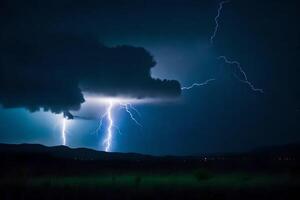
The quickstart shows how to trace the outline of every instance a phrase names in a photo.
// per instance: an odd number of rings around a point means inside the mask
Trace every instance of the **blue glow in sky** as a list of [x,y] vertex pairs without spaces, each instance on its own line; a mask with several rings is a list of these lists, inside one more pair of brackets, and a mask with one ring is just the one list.
[[[138,127],[121,105],[112,109],[114,122],[122,132],[113,129],[112,151],[121,152],[133,152],[162,155],[171,154],[194,154],[220,152],[237,152],[250,150],[260,146],[300,142],[299,125],[300,114],[299,67],[299,27],[295,25],[299,20],[298,1],[283,2],[279,1],[232,1],[224,6],[219,19],[219,27],[212,46],[210,40],[215,28],[215,19],[219,5],[218,1],[169,0],[163,1],[133,1],[125,5],[113,3],[112,1],[89,1],[83,5],[75,3],[68,7],[69,1],[53,1],[40,3],[37,11],[35,3],[21,2],[17,5],[7,0],[6,17],[7,21],[0,20],[1,31],[0,44],[10,41],[10,38],[24,38],[34,41],[33,36],[49,33],[54,34],[75,35],[85,39],[93,37],[109,47],[122,44],[145,47],[152,55],[158,64],[151,70],[152,77],[163,79],[174,79],[179,81],[182,86],[188,86],[195,82],[202,83],[209,79],[216,79],[203,87],[197,87],[190,91],[182,91],[181,96],[172,101],[148,100],[140,104],[138,99],[129,100],[142,115],[136,117],[143,127]],[[0,143],[38,143],[48,145],[61,145],[62,115],[41,111],[32,113],[23,108],[9,109],[0,108]],[[96,132],[100,119],[107,109],[107,102],[94,102],[87,99],[79,111],[70,111],[75,116],[81,116],[82,119],[67,120],[66,129],[67,145],[73,147],[84,147],[105,150],[105,146],[101,145],[106,136],[107,123],[105,119],[102,129]],[[255,92],[248,85],[238,81],[234,74],[241,75],[236,66],[217,59],[220,54],[239,62],[247,74],[247,79],[257,88],[262,88],[265,93]],[[0,100],[11,91],[4,91],[0,83]],[[46,73],[36,73],[52,82],[53,77]],[[124,78],[117,71],[113,78]],[[10,61],[7,56],[1,60]],[[4,80],[0,73],[0,82]],[[67,73],[64,78],[69,78]],[[19,75],[15,73],[12,77]]]

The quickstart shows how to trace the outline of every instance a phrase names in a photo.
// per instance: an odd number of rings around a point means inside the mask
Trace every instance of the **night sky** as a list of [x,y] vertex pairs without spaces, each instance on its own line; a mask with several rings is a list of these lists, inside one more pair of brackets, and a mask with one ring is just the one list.
[[[104,118],[102,127],[98,129],[100,119],[107,109],[107,102],[94,100],[106,97],[122,99],[127,98],[138,111],[131,110],[141,127],[131,119],[124,106],[114,105],[112,112],[114,123],[118,128],[114,127],[110,152],[133,152],[160,155],[172,154],[178,155],[226,152],[242,152],[265,146],[300,142],[300,96],[299,81],[300,52],[299,3],[295,0],[284,1],[270,0],[263,1],[249,0],[224,2],[218,21],[219,26],[212,44],[210,40],[216,26],[215,18],[221,1],[213,0],[92,0],[79,1],[65,0],[40,1],[1,0],[0,8],[0,143],[38,143],[46,145],[62,145],[61,135],[63,112],[72,114],[74,119],[67,120],[66,133],[67,145],[71,147],[87,147],[103,151],[108,120]],[[225,56],[231,61],[239,62],[253,88],[245,82],[245,78],[237,65],[224,62],[219,56]],[[202,86],[186,90],[179,89],[196,83],[202,83],[210,79],[216,79]],[[263,89],[263,93],[254,89]]]

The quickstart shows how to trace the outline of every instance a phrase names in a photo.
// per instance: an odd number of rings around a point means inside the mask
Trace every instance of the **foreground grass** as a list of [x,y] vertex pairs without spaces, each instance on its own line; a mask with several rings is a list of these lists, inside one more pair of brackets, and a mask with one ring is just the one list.
[[176,187],[185,188],[227,188],[260,188],[284,185],[299,184],[299,181],[292,178],[286,174],[278,174],[274,175],[260,174],[234,173],[222,174],[216,174],[202,179],[196,176],[192,173],[188,173],[184,174],[174,174],[170,175],[152,174],[133,174],[111,175],[80,176],[66,177],[39,177],[26,180],[26,185],[36,187],[77,187],[81,188],[100,187],[126,187],[133,188],[131,187],[148,188],[178,188]]
[[300,196],[298,187],[300,186],[299,176],[293,176],[288,173],[267,174],[261,173],[231,172],[215,173],[201,170],[196,172],[185,172],[177,173],[163,172],[159,173],[133,172],[128,172],[118,173],[110,172],[94,175],[52,176],[9,176],[0,180],[0,199],[55,199],[59,200],[74,199],[120,199],[124,200],[129,199],[173,199],[213,199],[218,200],[229,199],[233,200],[274,199],[272,200],[293,199],[298,200]]

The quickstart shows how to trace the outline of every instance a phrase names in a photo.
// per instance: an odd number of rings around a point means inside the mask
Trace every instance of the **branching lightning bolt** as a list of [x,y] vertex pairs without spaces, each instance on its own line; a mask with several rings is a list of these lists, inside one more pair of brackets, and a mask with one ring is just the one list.
[[140,113],[130,104],[120,104],[125,110],[129,115],[132,121],[139,126],[142,127],[142,126],[136,119],[133,114],[130,110],[130,108],[136,112],[136,113]]
[[[226,56],[220,56],[218,57],[219,61],[221,58],[226,64],[235,65],[239,71],[242,76],[242,78],[238,75],[235,72],[233,76],[241,82],[246,84],[250,87],[252,91],[257,92],[264,93],[263,89],[256,88],[248,79],[246,72],[243,69],[241,65],[238,61],[233,61],[229,60]],[[221,1],[219,4],[218,11],[217,9],[217,14],[214,19],[215,23],[215,27],[213,33],[210,38],[210,42],[212,46],[214,44],[214,40],[217,34],[219,27],[219,19],[221,16],[222,11],[224,4],[229,3],[230,3],[230,0],[225,0],[227,1]],[[195,87],[208,85],[209,82],[217,80],[213,78],[211,79],[209,79],[201,83],[193,83],[192,85],[180,88],[182,89],[180,90],[187,90],[191,89]]]
[[[107,125],[105,133],[106,133],[103,143],[106,152],[110,151],[112,142],[113,133],[113,129],[115,129],[121,134],[120,130],[114,123],[113,115],[112,114],[112,110],[116,104],[114,100],[108,100],[108,106],[105,113],[101,116],[99,125],[95,132],[100,132],[103,125],[104,118],[107,122]],[[240,74],[234,73],[235,78],[242,82],[246,84],[254,91],[263,93],[263,90],[255,87],[248,79],[246,72],[243,69],[238,61],[233,61],[224,56],[219,56],[218,59],[223,60],[226,64],[235,65],[239,71]],[[141,116],[138,110],[129,103],[123,103],[118,100],[119,105],[126,111],[133,122],[140,127],[143,127],[135,117],[135,113],[136,115]],[[214,19],[215,23],[214,30],[210,38],[211,45],[214,45],[214,40],[217,35],[219,27],[219,20],[221,16],[224,4],[231,2],[229,0],[219,2],[219,8],[218,6],[217,14]],[[196,82],[188,86],[182,87],[181,90],[189,90],[195,88],[193,87],[198,87],[205,86],[212,82],[216,80],[215,78],[211,78],[203,82]],[[63,145],[66,145],[66,131],[67,119],[63,117],[62,124],[62,129],[61,133],[62,141]]]
[[[215,23],[215,26],[213,34],[211,35],[210,40],[211,45],[213,45],[214,41],[214,37],[215,38],[218,31],[219,25],[219,18],[220,18],[223,7],[223,5],[230,2],[229,0],[225,1],[223,1],[219,3],[219,5],[218,9],[217,14],[214,19]],[[201,83],[194,83],[189,86],[185,86],[180,89],[183,90],[189,90],[195,87],[205,86],[209,84],[211,82],[216,80],[215,78],[211,78]]]
[[[121,130],[115,124],[113,119],[112,110],[113,108],[116,104],[116,102],[112,100],[109,100],[108,106],[105,113],[101,116],[98,128],[97,127],[96,132],[99,132],[103,126],[104,120],[107,120],[108,126],[107,124],[105,139],[104,137],[103,143],[106,152],[110,151],[112,142],[113,134],[113,129],[116,129],[120,135],[121,134],[122,134]],[[140,116],[140,115],[139,111],[130,104],[128,103],[123,103],[119,102],[119,105],[120,107],[125,109],[125,110],[129,115],[129,116],[134,123],[139,126],[142,127],[142,126],[134,116],[134,114],[130,111],[132,110]]]
[[[248,85],[253,91],[263,93],[263,90],[258,88],[254,88],[256,87],[249,81],[246,73],[241,66],[241,64],[237,61],[233,61],[229,60],[226,56],[219,56],[218,59],[222,59],[225,63],[232,65],[235,65],[241,74],[242,74],[243,78],[240,78],[235,72],[234,74],[235,78],[236,78],[240,81]],[[215,18],[215,28],[213,33],[210,39],[212,45],[214,42],[214,38],[215,38],[218,31],[219,25],[219,18],[220,18],[223,7],[223,5],[230,2],[229,0],[227,1],[223,1],[219,3],[219,6],[217,14]]]

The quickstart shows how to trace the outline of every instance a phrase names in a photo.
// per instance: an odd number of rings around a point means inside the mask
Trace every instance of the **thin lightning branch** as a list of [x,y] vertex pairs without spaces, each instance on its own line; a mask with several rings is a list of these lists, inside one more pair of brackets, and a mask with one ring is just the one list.
[[119,127],[115,125],[112,127],[117,130],[120,135],[122,135],[123,134]]
[[[222,59],[225,63],[232,65],[235,65],[241,74],[242,76],[242,78],[234,72],[235,79],[236,78],[241,82],[246,84],[250,87],[252,91],[263,93],[265,92],[261,89],[257,88],[249,81],[246,73],[241,66],[241,64],[237,61],[232,61],[228,59],[224,56],[219,56],[218,59]],[[219,27],[219,19],[221,15],[222,10],[224,5],[225,4],[230,2],[230,0],[225,0],[227,1],[220,1],[218,9],[217,14],[214,19],[215,23],[215,26],[214,31],[210,38],[210,42],[212,46],[214,44],[214,40],[217,34]],[[194,83],[190,86],[180,88],[183,90],[188,90],[193,88],[194,87],[202,86],[206,85],[210,82],[216,80],[214,79],[208,79],[208,80],[202,83]]]
[[[212,46],[214,42],[214,38],[216,37],[218,31],[219,25],[219,18],[220,18],[223,7],[223,5],[230,2],[231,1],[227,0],[219,3],[219,5],[218,9],[217,14],[214,19],[215,23],[215,26],[214,31],[210,38],[210,42]],[[201,83],[196,83],[198,82],[191,84],[193,85],[182,87],[181,90],[189,90],[195,87],[205,86],[209,84],[211,82],[216,80],[215,78],[211,78]]]
[[195,87],[198,87],[207,85],[211,82],[217,80],[213,78],[211,79],[209,79],[204,82],[200,83],[193,83],[192,85],[180,88],[182,89],[180,90],[189,90]]
[[103,125],[103,121],[106,117],[107,116],[107,112],[105,112],[100,118],[98,127],[93,131],[89,134],[98,134],[100,131]]
[[134,121],[138,126],[143,127],[136,119],[130,110],[130,107],[129,109],[130,106],[127,106],[131,104],[121,104],[120,102],[120,104],[125,110],[129,115],[133,122]]
[[215,23],[215,28],[213,33],[210,38],[210,41],[212,45],[214,42],[214,38],[215,38],[218,31],[219,25],[219,20],[223,7],[223,5],[230,2],[229,0],[225,1],[223,1],[219,3],[219,6],[217,14],[214,19]]
[[224,60],[224,62],[231,65],[235,65],[241,74],[242,74],[242,78],[241,78],[235,73],[234,72],[234,76],[240,81],[248,85],[253,91],[257,92],[264,93],[263,89],[255,88],[255,86],[249,81],[246,73],[241,66],[241,64],[237,61],[232,61],[227,58],[228,57],[223,56],[219,56],[218,59],[220,59]]
[[114,105],[112,101],[111,102],[110,100],[109,105],[107,108],[107,112],[106,110],[107,115],[107,119],[109,123],[107,128],[107,132],[106,137],[103,142],[103,143],[105,146],[105,150],[107,153],[110,149],[112,137],[112,129],[114,126],[113,118],[112,117],[112,112],[111,114],[113,106]]
[[[241,66],[241,64],[237,61],[232,61],[227,58],[228,57],[223,56],[219,56],[218,59],[220,59],[224,60],[225,63],[232,65],[236,65],[239,71],[242,75],[243,76],[242,80],[235,72],[234,75],[239,81],[240,81],[248,85],[253,91],[263,93],[265,92],[261,89],[257,88],[255,88],[253,84],[249,81],[246,73]],[[216,25],[213,33],[210,39],[212,45],[214,43],[214,39],[216,36],[219,26],[219,18],[220,18],[223,7],[223,5],[230,2],[229,0],[225,1],[220,2],[217,14],[215,18],[215,23]]]
[[62,126],[62,133],[61,131],[62,141],[63,145],[66,145],[66,121],[68,121],[64,118],[63,117]]
[[103,121],[106,117],[108,113],[106,111],[101,117],[99,123],[99,125],[95,131],[97,133],[100,131],[103,125]]
[[141,113],[131,104],[128,104],[130,108],[131,109],[135,111],[135,114],[136,112],[139,116],[140,117],[141,117]]

